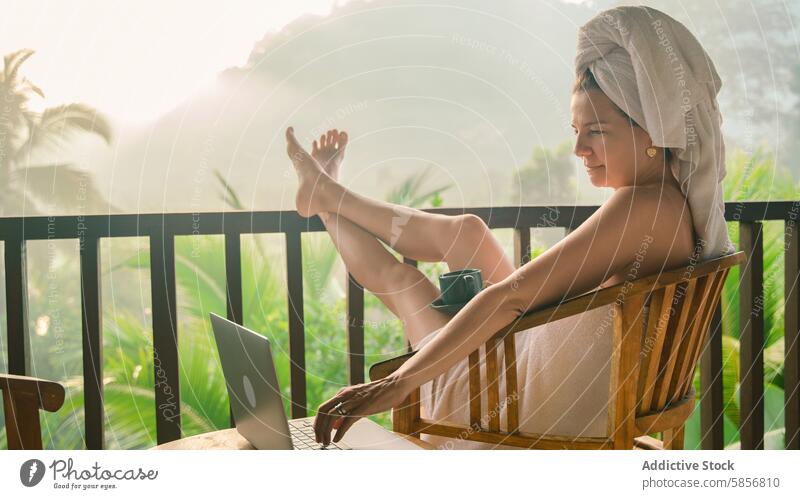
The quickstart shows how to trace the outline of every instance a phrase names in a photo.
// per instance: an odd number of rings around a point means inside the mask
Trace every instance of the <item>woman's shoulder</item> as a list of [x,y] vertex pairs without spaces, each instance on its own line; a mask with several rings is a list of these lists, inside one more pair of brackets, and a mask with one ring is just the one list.
[[625,223],[631,230],[652,241],[651,249],[655,249],[653,256],[659,260],[666,260],[667,266],[678,265],[690,259],[694,245],[694,233],[691,212],[687,201],[679,187],[671,184],[624,187],[617,189],[608,201],[609,211],[619,218],[620,223]]
[[663,185],[653,185],[629,186],[618,188],[603,206],[606,211],[613,212],[618,214],[623,213],[633,222],[639,219],[645,222],[656,222],[664,224],[677,226],[688,223],[691,227],[691,214],[687,200],[678,187],[668,184]]

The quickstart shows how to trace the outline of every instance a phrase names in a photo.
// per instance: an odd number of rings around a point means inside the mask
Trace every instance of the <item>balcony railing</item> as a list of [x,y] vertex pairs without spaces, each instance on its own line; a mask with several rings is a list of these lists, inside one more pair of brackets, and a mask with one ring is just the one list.
[[[153,341],[156,374],[155,407],[170,406],[174,412],[156,411],[157,442],[162,443],[181,438],[181,427],[176,304],[175,235],[224,235],[228,318],[241,324],[243,313],[240,235],[250,234],[284,233],[286,249],[291,400],[291,416],[295,418],[307,415],[301,233],[325,231],[319,218],[306,219],[291,211],[262,212],[192,213],[0,218],[0,236],[4,242],[7,310],[8,370],[10,374],[29,375],[30,349],[26,273],[26,245],[29,240],[79,239],[82,312],[82,337],[86,448],[103,449],[104,427],[100,250],[100,238],[127,237],[149,237],[150,246]],[[740,248],[748,257],[740,272],[740,432],[742,449],[764,448],[764,317],[762,221],[784,221],[785,283],[785,357],[784,372],[786,448],[800,450],[800,350],[798,343],[800,324],[800,293],[797,286],[800,273],[800,238],[796,227],[800,206],[800,201],[727,203],[726,220],[739,224]],[[517,207],[452,209],[432,209],[426,211],[451,215],[470,213],[480,216],[493,229],[514,229],[514,259],[518,266],[530,260],[530,228],[559,227],[570,230],[580,225],[596,210],[596,206],[565,206],[543,207]],[[702,444],[703,449],[723,449],[723,376],[721,307],[717,308],[700,362],[701,386],[700,400]],[[364,382],[364,289],[349,275],[347,291],[347,319],[349,380],[351,384]]]

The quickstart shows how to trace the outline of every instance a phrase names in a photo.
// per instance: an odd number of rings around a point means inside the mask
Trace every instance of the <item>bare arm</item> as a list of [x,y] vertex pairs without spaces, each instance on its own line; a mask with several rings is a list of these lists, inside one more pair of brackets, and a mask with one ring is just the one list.
[[392,375],[403,390],[408,392],[441,374],[476,350],[499,330],[528,310],[538,308],[591,290],[602,284],[608,277],[626,269],[643,253],[647,253],[653,242],[652,228],[658,201],[626,188],[617,190],[608,201],[583,224],[565,238],[537,258],[518,269],[506,279],[486,288],[453,317],[440,332]]

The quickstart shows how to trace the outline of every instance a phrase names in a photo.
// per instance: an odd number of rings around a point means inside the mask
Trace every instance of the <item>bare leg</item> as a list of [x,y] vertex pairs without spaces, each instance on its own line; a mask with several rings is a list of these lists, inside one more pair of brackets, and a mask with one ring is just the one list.
[[324,212],[335,213],[348,219],[381,240],[406,257],[420,261],[445,261],[451,270],[472,267],[480,269],[485,282],[491,284],[504,279],[514,271],[514,267],[498,242],[486,225],[479,217],[473,215],[449,216],[428,213],[420,210],[376,200],[355,193],[340,184],[322,169],[318,162],[300,146],[291,128],[287,130],[287,149],[300,177],[300,185],[296,199],[299,213],[305,217]]
[[347,269],[359,283],[378,297],[403,324],[409,342],[414,349],[424,337],[447,323],[450,317],[428,306],[438,297],[439,290],[424,274],[414,267],[400,262],[372,235],[343,217],[334,214],[319,213],[334,244],[342,257]]
[[[359,283],[378,297],[403,324],[408,340],[414,349],[424,337],[447,323],[449,317],[427,306],[438,296],[438,289],[427,277],[415,268],[400,262],[372,235],[347,219],[334,213],[320,212],[319,216],[326,228],[333,242],[344,261],[348,271]],[[334,179],[338,179],[338,170],[343,159],[347,138],[343,133],[341,144],[337,139],[341,136],[336,130],[331,130],[313,143],[312,155],[324,168],[325,172]]]

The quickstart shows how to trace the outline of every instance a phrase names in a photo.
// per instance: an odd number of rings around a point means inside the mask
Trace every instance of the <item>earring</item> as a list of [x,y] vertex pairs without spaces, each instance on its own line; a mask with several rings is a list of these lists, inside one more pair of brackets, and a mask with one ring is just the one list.
[[657,153],[657,149],[655,147],[651,146],[646,149],[646,153],[648,157],[653,158],[655,157]]

